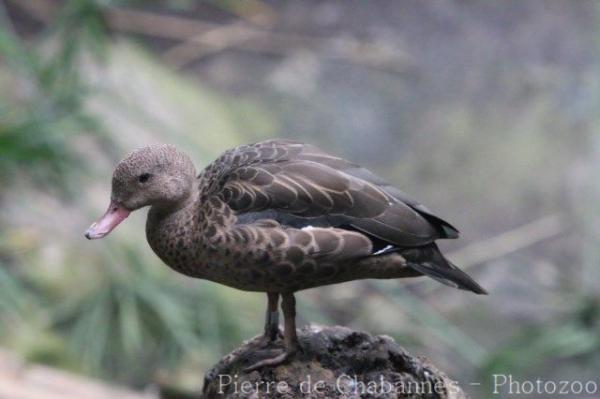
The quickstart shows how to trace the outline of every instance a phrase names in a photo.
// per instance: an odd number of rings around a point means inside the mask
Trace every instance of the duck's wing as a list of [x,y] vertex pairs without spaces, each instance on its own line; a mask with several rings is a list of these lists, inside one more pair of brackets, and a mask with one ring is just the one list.
[[237,214],[240,221],[247,222],[267,218],[275,219],[284,225],[300,228],[307,227],[339,227],[359,231],[380,242],[377,249],[388,246],[409,247],[426,245],[440,238],[455,238],[459,233],[454,227],[433,214],[418,202],[362,167],[326,153],[314,146],[287,140],[269,140],[255,144],[236,148],[225,153],[213,165],[214,170],[219,171],[217,193]]
[[340,158],[328,154],[313,146],[286,140],[271,140],[230,150],[217,160],[212,170],[215,175],[215,193],[236,212],[240,231],[275,221],[276,226],[283,226],[284,230],[276,228],[270,230],[269,242],[285,248],[286,258],[293,263],[301,260],[302,256],[323,257],[331,261],[343,261],[347,259],[381,255],[391,252],[400,252],[410,267],[445,284],[482,294],[486,291],[463,272],[444,258],[434,242],[438,238],[456,238],[459,232],[448,223],[433,214],[421,204],[367,170]]

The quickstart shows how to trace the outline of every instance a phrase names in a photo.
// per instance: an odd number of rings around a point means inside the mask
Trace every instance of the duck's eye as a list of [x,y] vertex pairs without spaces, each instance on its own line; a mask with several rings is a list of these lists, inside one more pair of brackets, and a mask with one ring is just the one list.
[[143,173],[138,177],[138,181],[141,183],[145,183],[146,182],[150,179],[151,175],[152,174],[147,173]]

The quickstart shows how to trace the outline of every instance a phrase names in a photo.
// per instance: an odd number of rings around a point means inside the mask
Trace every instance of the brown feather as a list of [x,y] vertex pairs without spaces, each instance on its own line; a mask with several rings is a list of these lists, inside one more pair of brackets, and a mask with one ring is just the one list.
[[367,170],[340,158],[329,155],[313,146],[289,141],[270,140],[251,146],[242,146],[223,156],[220,165],[226,168],[222,176],[222,198],[235,211],[239,213],[263,211],[269,209],[302,217],[317,217],[327,215],[334,215],[345,224],[384,241],[400,246],[426,245],[443,236],[440,230],[416,209],[417,202],[406,203],[392,193],[384,181]]

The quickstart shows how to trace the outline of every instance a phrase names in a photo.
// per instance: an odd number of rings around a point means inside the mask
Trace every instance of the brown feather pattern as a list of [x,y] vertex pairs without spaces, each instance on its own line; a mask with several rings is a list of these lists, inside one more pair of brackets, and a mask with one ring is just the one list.
[[197,181],[197,198],[192,205],[168,215],[151,208],[147,226],[148,239],[155,252],[169,265],[182,273],[215,281],[245,290],[276,292],[292,292],[311,287],[364,278],[400,278],[426,274],[443,282],[481,293],[483,289],[443,257],[433,242],[437,239],[457,237],[457,231],[449,224],[433,214],[423,206],[369,171],[345,160],[328,154],[313,146],[287,140],[269,140],[228,150],[199,174]]
[[[316,217],[324,215],[337,216],[356,229],[398,246],[424,245],[442,237],[434,226],[417,211],[385,190],[383,181],[364,171],[361,178],[359,173],[346,173],[350,169],[365,170],[340,159],[323,153],[314,147],[295,142],[270,141],[257,144],[257,149],[241,149],[245,153],[250,151],[252,155],[243,156],[228,154],[221,157],[220,163],[230,168],[223,180],[222,197],[231,208],[240,213],[261,211],[269,208],[302,217]],[[274,152],[261,151],[265,147],[280,149]],[[241,160],[241,165],[235,165],[229,159]],[[276,154],[276,158],[264,157],[264,154]]]

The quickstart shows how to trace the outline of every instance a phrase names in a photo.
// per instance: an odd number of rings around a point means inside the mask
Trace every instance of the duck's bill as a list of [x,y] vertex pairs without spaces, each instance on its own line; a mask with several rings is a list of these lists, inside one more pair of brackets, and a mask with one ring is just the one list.
[[122,206],[114,202],[111,202],[110,206],[103,216],[90,226],[85,233],[85,237],[89,239],[97,239],[102,238],[109,234],[113,229],[129,216],[130,211]]

